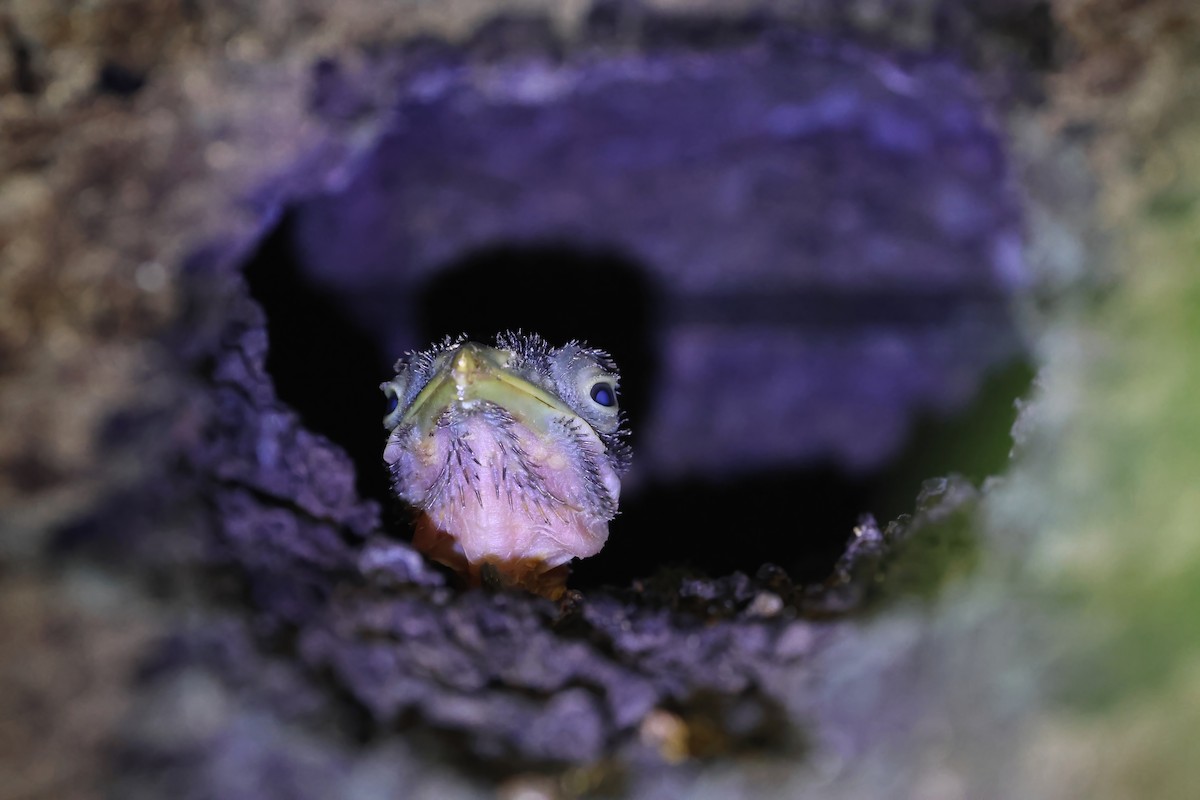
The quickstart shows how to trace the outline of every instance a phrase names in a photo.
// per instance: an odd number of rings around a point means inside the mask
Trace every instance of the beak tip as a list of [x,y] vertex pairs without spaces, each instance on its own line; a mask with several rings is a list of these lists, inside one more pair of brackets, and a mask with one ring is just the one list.
[[480,348],[471,341],[462,345],[455,354],[453,358],[453,371],[458,378],[468,378],[480,371],[484,365],[484,361]]

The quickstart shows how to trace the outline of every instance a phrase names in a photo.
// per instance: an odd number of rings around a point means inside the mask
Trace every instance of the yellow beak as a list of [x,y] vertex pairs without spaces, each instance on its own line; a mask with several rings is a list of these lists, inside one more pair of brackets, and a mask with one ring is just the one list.
[[455,403],[468,410],[482,403],[492,403],[503,408],[531,429],[546,430],[551,419],[575,414],[553,394],[510,371],[507,366],[512,353],[472,342],[465,342],[457,349],[439,372],[433,376],[409,406],[401,420],[401,425],[414,424],[423,432],[430,431],[442,413]]

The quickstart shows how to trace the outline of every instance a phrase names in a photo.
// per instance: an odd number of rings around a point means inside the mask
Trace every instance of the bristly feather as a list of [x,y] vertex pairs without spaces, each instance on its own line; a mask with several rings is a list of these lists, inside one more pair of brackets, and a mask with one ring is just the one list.
[[604,371],[616,374],[619,370],[612,356],[605,350],[588,346],[587,344],[579,340],[571,340],[564,345],[562,349],[574,347],[578,352],[576,358],[589,358],[595,361]]
[[574,450],[577,468],[583,473],[586,489],[592,500],[593,506],[600,511],[600,516],[611,519],[616,514],[617,504],[604,482],[600,468],[590,450],[587,436],[581,427],[582,423],[577,419],[562,422],[566,428]]
[[526,334],[519,330],[515,331],[504,331],[495,337],[495,346],[499,349],[512,351],[513,355],[509,365],[514,369],[521,369],[533,371],[544,375],[547,370],[547,363],[554,350],[548,342],[539,335],[534,333]]
[[631,433],[627,425],[627,417],[621,413],[619,427],[613,433],[596,432],[604,444],[617,472],[622,473],[628,469],[632,460],[632,448],[626,440]]
[[442,353],[455,348],[467,341],[468,336],[465,332],[456,336],[447,335],[441,340],[422,350],[407,350],[392,367],[397,374],[408,370],[416,374],[424,372],[431,368],[438,355]]

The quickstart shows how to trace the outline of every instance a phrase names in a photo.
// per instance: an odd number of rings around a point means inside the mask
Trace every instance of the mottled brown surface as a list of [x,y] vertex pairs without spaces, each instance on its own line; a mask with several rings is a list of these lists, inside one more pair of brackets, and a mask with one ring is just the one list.
[[80,800],[105,796],[101,789],[112,768],[104,758],[113,723],[129,710],[129,686],[143,647],[154,633],[154,623],[136,597],[123,596],[99,577],[76,581],[71,592],[64,595],[58,583],[32,575],[7,575],[0,599],[0,623],[6,655],[0,665],[0,798]]
[[[1089,591],[1087,619],[1104,619],[1103,630],[1067,660],[1061,693],[1084,700],[1070,712],[1046,718],[1025,746],[1027,784],[1049,798],[1190,797],[1200,779],[1200,765],[1190,744],[1200,735],[1200,672],[1194,655],[1197,576],[1194,479],[1197,432],[1196,304],[1200,162],[1200,6],[1169,1],[1069,0],[1054,4],[1073,54],[1068,68],[1051,80],[1051,101],[1042,120],[1057,135],[1080,130],[1097,187],[1096,220],[1105,246],[1096,248],[1089,278],[1106,290],[1083,316],[1077,341],[1091,344],[1077,351],[1060,340],[1050,349],[1047,373],[1058,376],[1054,387],[1085,386],[1089,390],[1071,418],[1063,414],[1068,405],[1045,407],[1042,449],[1052,440],[1061,461],[1037,459],[1035,469],[1062,476],[1046,485],[1080,516],[1064,527],[1071,557],[1048,557],[1054,582]],[[1069,463],[1087,463],[1086,475],[1070,475]]]

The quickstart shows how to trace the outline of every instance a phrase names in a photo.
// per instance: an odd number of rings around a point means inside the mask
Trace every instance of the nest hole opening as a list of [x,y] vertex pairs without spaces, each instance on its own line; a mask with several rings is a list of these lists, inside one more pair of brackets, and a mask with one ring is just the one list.
[[[539,333],[555,344],[577,338],[611,351],[623,371],[622,404],[630,419],[636,461],[656,438],[648,435],[660,394],[671,389],[662,383],[664,339],[679,318],[643,263],[615,249],[567,243],[503,244],[471,251],[407,287],[385,284],[372,291],[345,292],[313,275],[298,249],[297,214],[287,213],[243,268],[252,295],[265,311],[270,345],[267,366],[279,398],[298,413],[305,427],[340,446],[355,464],[358,493],[397,513],[385,514],[385,529],[396,538],[408,537],[408,517],[391,495],[381,458],[383,402],[376,385],[391,375],[398,341],[417,348],[450,333],[488,340],[498,331],[518,328]],[[1017,357],[991,372],[970,401],[953,409],[912,413],[905,445],[869,468],[852,468],[827,455],[797,454],[794,458],[764,462],[761,466],[677,478],[657,476],[635,469],[605,548],[597,556],[573,563],[572,586],[622,585],[667,567],[682,566],[716,577],[736,570],[752,574],[766,562],[782,566],[798,582],[818,581],[828,574],[861,516],[870,513],[883,523],[909,510],[923,480],[956,471],[978,482],[1002,470],[1007,460],[1016,399],[1028,391],[1033,372],[1027,360]]]

